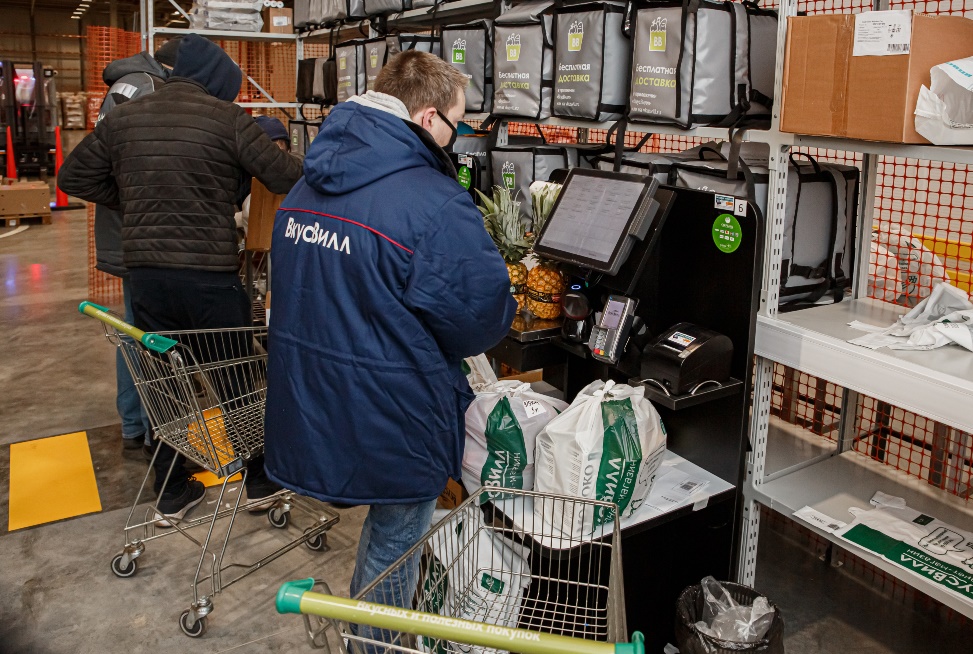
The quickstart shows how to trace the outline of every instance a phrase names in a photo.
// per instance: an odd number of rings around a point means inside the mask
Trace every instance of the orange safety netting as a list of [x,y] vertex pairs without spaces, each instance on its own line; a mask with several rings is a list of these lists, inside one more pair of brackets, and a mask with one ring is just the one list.
[[88,26],[86,33],[85,74],[85,88],[88,93],[87,116],[87,129],[93,129],[103,99],[108,90],[102,79],[104,68],[112,61],[135,54],[141,50],[141,35],[136,32],[130,32],[117,28]]
[[88,288],[87,299],[98,304],[113,307],[119,307],[123,302],[122,279],[103,272],[96,268],[95,223],[95,205],[90,203],[87,206],[87,284]]

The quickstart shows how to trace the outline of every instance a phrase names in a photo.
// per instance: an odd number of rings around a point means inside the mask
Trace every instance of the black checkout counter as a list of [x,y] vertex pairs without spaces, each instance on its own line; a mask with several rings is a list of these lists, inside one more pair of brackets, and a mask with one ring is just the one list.
[[[571,290],[582,293],[593,309],[593,328],[618,326],[620,318],[632,327],[610,361],[602,340],[570,339],[571,329],[562,329],[564,319],[547,321],[518,318],[505,339],[486,355],[519,371],[543,369],[543,379],[572,400],[580,389],[597,379],[644,386],[646,396],[656,407],[667,429],[668,449],[732,484],[735,488],[711,497],[704,507],[686,507],[622,531],[622,547],[628,630],[646,634],[646,651],[659,651],[674,640],[675,601],[681,590],[708,575],[733,581],[738,563],[748,431],[747,420],[754,356],[754,338],[762,269],[763,223],[751,205],[739,216],[713,193],[654,186],[647,179],[631,175],[572,169],[551,215],[538,238],[538,251],[549,229],[560,226],[563,232],[550,241],[568,243],[575,235],[569,229],[598,229],[611,224],[614,206],[590,212],[581,225],[577,205],[566,218],[559,214],[559,204],[572,200],[570,190],[582,175],[588,204],[598,202],[597,184],[613,184],[612,179],[644,183],[641,224],[630,227],[626,245],[614,247],[611,261],[598,262],[548,248],[542,255],[560,260],[569,274]],[[710,373],[722,378],[721,383],[699,383]],[[645,194],[656,203],[649,208]]]

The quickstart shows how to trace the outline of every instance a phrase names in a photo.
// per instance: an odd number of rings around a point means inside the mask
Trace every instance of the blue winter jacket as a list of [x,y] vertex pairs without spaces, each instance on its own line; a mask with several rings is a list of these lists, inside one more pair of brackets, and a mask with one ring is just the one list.
[[464,413],[473,397],[461,368],[461,359],[488,350],[505,336],[516,311],[504,263],[484,228],[482,220],[468,193],[456,182],[449,159],[424,130],[389,113],[345,102],[331,112],[305,158],[304,177],[288,195],[276,217],[272,245],[272,298],[266,419],[266,470],[271,478],[286,487],[322,500],[354,504],[411,503],[434,499],[444,489],[448,476],[459,477],[464,445]]

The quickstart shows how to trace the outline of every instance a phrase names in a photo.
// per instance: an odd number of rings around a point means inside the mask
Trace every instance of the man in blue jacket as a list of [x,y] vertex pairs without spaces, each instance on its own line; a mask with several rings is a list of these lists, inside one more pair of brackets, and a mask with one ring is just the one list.
[[[507,334],[516,310],[505,267],[468,193],[461,187],[443,146],[450,146],[464,111],[467,79],[439,57],[410,50],[393,58],[377,78],[375,90],[337,106],[327,117],[304,162],[304,177],[284,200],[275,220],[272,248],[273,267],[266,428],[266,469],[270,477],[284,486],[325,501],[370,506],[361,537],[351,591],[356,594],[416,543],[429,527],[435,502],[450,476],[459,478],[464,445],[465,411],[473,397],[461,368],[462,358],[487,351]],[[406,596],[384,594],[383,602],[409,602],[415,571],[400,580]]]

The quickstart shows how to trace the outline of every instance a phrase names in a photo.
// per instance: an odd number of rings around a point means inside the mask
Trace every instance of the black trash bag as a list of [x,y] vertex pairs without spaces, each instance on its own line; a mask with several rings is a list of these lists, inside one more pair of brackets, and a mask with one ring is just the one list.
[[[784,623],[779,610],[752,588],[728,582],[719,582],[708,576],[702,583],[686,588],[677,600],[675,634],[680,654],[721,654],[725,652],[751,652],[765,654],[784,654],[783,635]],[[723,639],[732,635],[734,640]],[[751,611],[756,602],[757,610]]]

